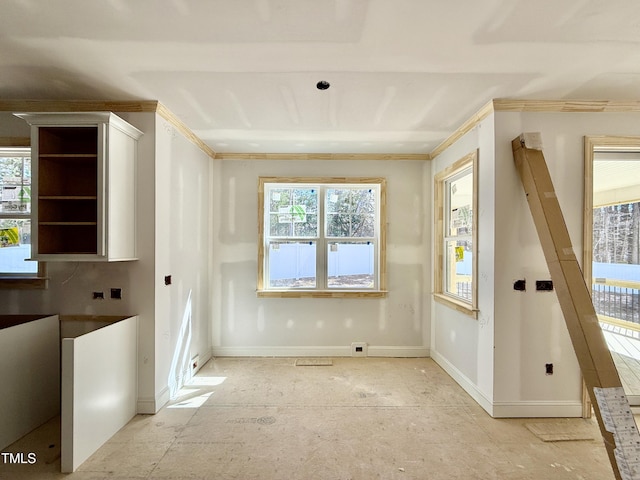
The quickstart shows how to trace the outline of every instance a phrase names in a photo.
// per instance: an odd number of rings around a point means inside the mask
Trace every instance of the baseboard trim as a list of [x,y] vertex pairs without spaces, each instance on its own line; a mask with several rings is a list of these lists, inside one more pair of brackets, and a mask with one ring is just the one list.
[[467,377],[444,357],[436,351],[431,351],[431,358],[439,365],[493,418],[553,418],[582,417],[582,405],[579,400],[573,401],[527,401],[505,402],[495,402],[486,397]]
[[[351,357],[351,346],[323,346],[313,347],[299,346],[297,347],[213,347],[212,354],[215,357]],[[368,357],[385,357],[418,358],[430,356],[428,347],[410,346],[368,346]]]
[[137,401],[137,414],[154,414],[158,412],[161,408],[169,402],[170,395],[168,386],[164,386],[166,387],[161,391],[154,397],[139,397]]
[[494,417],[494,403],[480,391],[475,384],[447,359],[442,355],[436,351],[431,350],[431,358],[465,390],[488,414]]
[[582,417],[582,403],[578,401],[523,401],[519,402],[494,402],[493,411],[494,411],[493,418],[555,418]]
[[200,361],[198,366],[194,373],[197,373],[213,356],[212,349],[208,348],[204,353],[200,354]]

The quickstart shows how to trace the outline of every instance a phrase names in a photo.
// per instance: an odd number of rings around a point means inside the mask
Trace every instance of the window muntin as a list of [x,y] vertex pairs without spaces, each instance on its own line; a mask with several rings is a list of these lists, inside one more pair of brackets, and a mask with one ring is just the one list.
[[340,291],[380,291],[382,284],[380,272],[381,252],[382,199],[384,195],[384,179],[369,179],[369,183],[359,179],[312,179],[281,182],[276,179],[260,178],[262,218],[261,237],[260,241],[258,290]]
[[0,148],[0,276],[35,276],[38,272],[38,261],[25,261],[31,257],[31,161],[29,148]]
[[437,216],[435,244],[435,256],[434,299],[475,317],[477,313],[477,167],[477,152],[473,152],[454,163],[435,176],[435,199]]

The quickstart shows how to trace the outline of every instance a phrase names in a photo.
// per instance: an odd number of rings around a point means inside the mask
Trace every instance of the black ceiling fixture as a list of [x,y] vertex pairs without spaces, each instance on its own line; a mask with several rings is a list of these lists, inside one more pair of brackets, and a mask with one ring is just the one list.
[[320,90],[326,90],[330,87],[330,83],[324,80],[320,80],[316,85],[317,89]]

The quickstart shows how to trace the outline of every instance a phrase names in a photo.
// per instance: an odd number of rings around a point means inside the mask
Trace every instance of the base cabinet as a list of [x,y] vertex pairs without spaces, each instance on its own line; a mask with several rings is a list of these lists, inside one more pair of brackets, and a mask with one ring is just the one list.
[[136,211],[137,141],[143,133],[111,112],[93,112],[89,113],[15,113],[31,125],[32,159],[32,259],[42,261],[120,261],[136,259]]

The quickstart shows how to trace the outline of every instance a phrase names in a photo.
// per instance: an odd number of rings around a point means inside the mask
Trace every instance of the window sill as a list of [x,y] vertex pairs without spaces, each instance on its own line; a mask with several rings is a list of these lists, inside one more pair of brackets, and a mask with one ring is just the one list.
[[439,303],[447,306],[454,309],[459,312],[469,316],[475,319],[477,319],[478,310],[474,308],[469,304],[455,299],[446,295],[439,293],[434,293],[433,296],[435,301]]
[[18,290],[39,289],[47,289],[48,285],[48,278],[44,277],[37,277],[15,276],[5,275],[0,277],[0,289],[14,289]]
[[256,293],[259,298],[385,298],[388,291],[378,290],[373,291],[369,290],[286,290],[257,290]]

